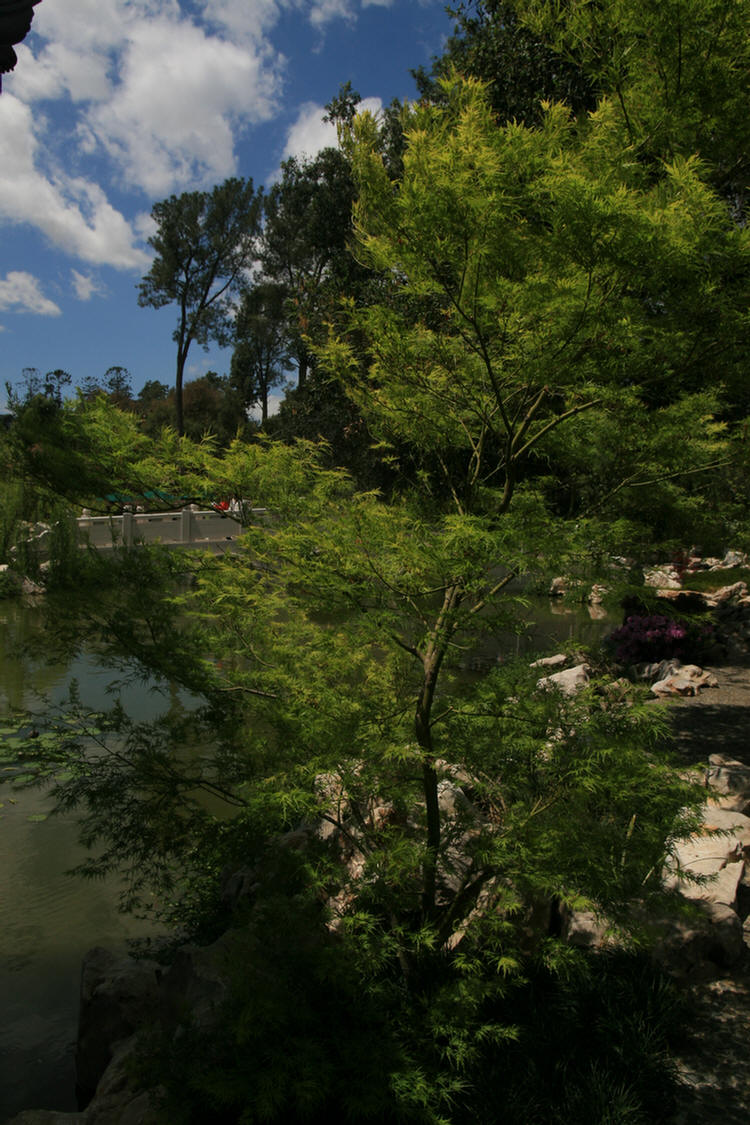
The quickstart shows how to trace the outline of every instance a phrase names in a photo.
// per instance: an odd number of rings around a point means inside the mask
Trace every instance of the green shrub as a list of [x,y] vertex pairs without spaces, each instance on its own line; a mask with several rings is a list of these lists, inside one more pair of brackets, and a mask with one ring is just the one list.
[[[219,1027],[208,1034],[193,1028],[172,1038],[149,1042],[148,1081],[166,1084],[163,1112],[170,1125],[327,1125],[331,1122],[423,1123],[433,1125],[561,1125],[575,1119],[580,1125],[639,1125],[666,1120],[672,1104],[673,1072],[667,1049],[684,1021],[682,1002],[673,985],[644,957],[625,953],[579,954],[565,951],[566,973],[529,965],[525,983],[496,991],[495,1000],[473,1014],[504,1032],[467,1038],[465,1064],[451,1063],[439,1030],[444,1006],[449,1005],[455,1028],[467,999],[451,962],[438,959],[412,992],[405,990],[386,974],[377,979],[363,977],[345,942],[323,931],[311,901],[295,896],[270,903],[234,947],[229,968],[233,991]],[[497,968],[486,962],[484,975],[496,976]]]

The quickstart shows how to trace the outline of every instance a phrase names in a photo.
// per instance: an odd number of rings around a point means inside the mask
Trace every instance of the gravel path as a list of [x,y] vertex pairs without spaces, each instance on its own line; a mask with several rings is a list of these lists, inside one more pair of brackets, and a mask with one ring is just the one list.
[[[672,1125],[750,1125],[750,949],[746,949],[745,958],[722,979],[694,984],[691,990],[695,1014],[689,1041],[676,1060],[682,1084],[677,1113],[671,1120]],[[707,761],[710,754],[721,753],[750,765],[750,667],[734,665],[712,669],[719,682],[719,688],[708,689],[695,697],[682,699],[670,705],[677,748],[692,762]]]
[[709,753],[720,752],[750,765],[750,666],[732,665],[707,669],[716,675],[719,687],[705,690],[694,697],[686,697],[670,704],[677,747],[693,761],[707,761]]
[[735,968],[730,977],[694,986],[693,995],[695,1006],[694,1022],[691,1028],[691,1041],[676,1060],[681,1083],[677,1112],[671,1120],[671,1125],[746,1125],[750,1119],[750,977],[746,958],[744,967]]

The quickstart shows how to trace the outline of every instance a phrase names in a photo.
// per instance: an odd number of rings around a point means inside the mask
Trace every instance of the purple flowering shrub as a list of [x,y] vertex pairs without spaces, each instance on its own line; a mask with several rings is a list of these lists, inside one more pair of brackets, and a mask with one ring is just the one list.
[[661,615],[631,615],[606,638],[605,644],[619,663],[630,664],[649,662],[658,662],[665,659],[698,659],[712,632],[711,626],[700,626]]

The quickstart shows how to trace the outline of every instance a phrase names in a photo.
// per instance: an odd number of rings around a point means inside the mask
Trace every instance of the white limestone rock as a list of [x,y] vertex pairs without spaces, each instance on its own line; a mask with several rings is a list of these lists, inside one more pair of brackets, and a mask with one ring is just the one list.
[[454,818],[462,814],[476,816],[476,810],[461,788],[445,777],[438,782],[437,790],[439,808],[443,814],[449,818]]
[[21,592],[26,595],[36,596],[43,595],[45,591],[42,586],[26,577],[23,577],[21,584]]
[[76,1053],[76,1067],[78,1084],[82,1091],[92,1094],[111,1060],[115,1043],[127,1038],[152,1016],[158,997],[162,969],[158,964],[115,955],[102,947],[95,947],[86,953],[82,968],[78,1042]]
[[740,581],[735,583],[721,588],[713,593],[714,601],[720,604],[738,599],[744,598],[748,596],[748,589],[745,581]]
[[578,948],[597,949],[613,943],[613,939],[609,932],[607,921],[600,916],[591,911],[571,911],[566,913],[563,919],[562,937],[568,944]]
[[[669,889],[678,889],[684,898],[724,904],[734,910],[737,901],[738,889],[744,873],[746,856],[750,856],[750,818],[731,810],[706,806],[703,811],[704,829],[685,840],[679,841],[665,870],[665,886]],[[703,881],[699,883],[687,881],[684,876],[699,876]]]
[[590,679],[591,669],[588,664],[584,663],[574,667],[552,674],[539,680],[536,685],[538,690],[556,690],[567,696],[572,697],[588,684]]
[[532,662],[529,667],[534,668],[538,667],[547,668],[562,667],[566,662],[568,658],[565,653],[558,653],[546,657],[540,658]]
[[742,924],[736,912],[725,904],[700,900],[697,904],[698,910],[692,917],[669,921],[662,936],[655,946],[654,956],[672,975],[693,979],[704,979],[712,977],[739,961],[744,951]]
[[744,566],[747,562],[747,555],[741,551],[730,549],[725,552],[724,557],[722,561],[722,565],[727,568],[732,568]]
[[663,680],[676,673],[683,667],[679,659],[666,659],[658,662],[643,662],[631,666],[629,672],[633,680],[657,682]]
[[651,587],[669,589],[679,589],[682,585],[679,574],[675,568],[667,565],[644,569],[644,584]]
[[686,665],[678,667],[670,674],[652,684],[651,691],[657,696],[668,696],[673,695],[694,696],[706,688],[718,687],[718,680],[713,674],[702,669],[696,665]]
[[743,813],[750,799],[750,766],[719,753],[709,755],[709,765],[705,777],[706,786],[712,791],[712,797],[724,808],[729,808]]
[[81,1125],[159,1125],[164,1119],[158,1108],[160,1090],[142,1090],[135,1084],[133,1076],[133,1059],[136,1049],[136,1041],[134,1037],[117,1045],[111,1062],[102,1078],[94,1098],[87,1108],[81,1120]]

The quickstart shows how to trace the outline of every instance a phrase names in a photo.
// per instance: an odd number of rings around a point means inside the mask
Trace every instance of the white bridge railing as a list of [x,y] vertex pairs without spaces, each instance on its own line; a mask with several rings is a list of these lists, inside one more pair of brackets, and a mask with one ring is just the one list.
[[[186,507],[178,511],[149,513],[143,512],[124,512],[120,515],[96,516],[85,514],[77,519],[79,546],[92,546],[98,549],[111,549],[117,546],[131,547],[139,545],[160,543],[166,546],[216,546],[229,544],[242,534],[244,524],[251,520],[257,522],[267,515],[266,508],[252,508],[242,505],[242,520],[239,512],[223,512],[215,509],[201,510]],[[53,528],[42,522],[32,527],[28,542],[41,560],[48,558]],[[11,553],[16,554],[16,548],[11,548]]]
[[[126,512],[118,516],[82,516],[77,521],[80,541],[98,548],[111,548],[117,545],[129,547],[139,543],[158,543],[183,546],[220,543],[237,538],[242,533],[242,524],[237,514],[218,511],[214,509],[202,510],[184,508],[178,511],[150,513]],[[265,514],[266,508],[245,509],[245,515],[260,516]]]

